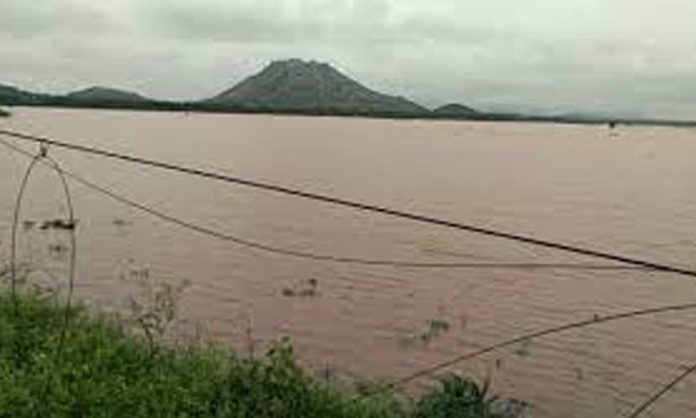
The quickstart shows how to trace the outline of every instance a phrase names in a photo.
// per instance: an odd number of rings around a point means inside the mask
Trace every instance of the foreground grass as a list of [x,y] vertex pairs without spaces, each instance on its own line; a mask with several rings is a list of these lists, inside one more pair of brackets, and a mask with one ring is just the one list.
[[451,379],[440,389],[411,404],[386,395],[359,402],[349,402],[353,395],[321,385],[296,363],[290,345],[280,343],[262,358],[255,360],[244,359],[227,350],[200,346],[176,347],[149,344],[147,340],[132,335],[117,319],[96,315],[81,308],[70,310],[70,323],[58,361],[54,361],[60,345],[63,310],[55,307],[49,298],[33,294],[21,294],[17,311],[8,295],[0,293],[0,417],[285,417],[320,418],[417,417],[421,418],[450,417],[476,418],[493,417],[485,397],[471,381]]

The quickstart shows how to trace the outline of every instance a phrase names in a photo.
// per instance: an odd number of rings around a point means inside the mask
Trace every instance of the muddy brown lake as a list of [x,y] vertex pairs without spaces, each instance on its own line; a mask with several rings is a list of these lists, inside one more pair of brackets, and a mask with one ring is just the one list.
[[[227,235],[297,251],[345,257],[424,263],[460,263],[462,267],[436,268],[360,265],[303,259],[256,250],[173,225],[71,182],[78,223],[78,272],[75,290],[81,299],[107,309],[128,309],[129,300],[145,300],[165,284],[183,288],[171,334],[178,338],[207,338],[228,344],[243,352],[261,353],[274,340],[289,336],[303,362],[325,379],[393,379],[511,337],[557,325],[630,310],[696,301],[696,280],[665,273],[618,268],[619,264],[334,206],[55,148],[47,151],[65,169],[158,210]],[[295,188],[682,267],[696,269],[696,129],[621,126],[612,133],[606,126],[359,119],[15,108],[11,118],[0,120],[0,127]],[[518,344],[448,369],[492,380],[495,392],[531,403],[534,418],[621,417],[696,359],[696,312],[686,311],[612,322]],[[32,267],[30,281],[65,290],[68,244],[65,231],[40,228],[42,221],[65,218],[66,208],[56,175],[44,167],[34,172],[24,201],[20,228],[19,261]],[[15,196],[29,159],[0,145],[0,257],[7,264]],[[688,379],[655,406],[650,417],[691,417],[696,409],[696,378]],[[407,392],[431,383],[425,377],[410,384]],[[37,147],[13,141],[34,153]]]

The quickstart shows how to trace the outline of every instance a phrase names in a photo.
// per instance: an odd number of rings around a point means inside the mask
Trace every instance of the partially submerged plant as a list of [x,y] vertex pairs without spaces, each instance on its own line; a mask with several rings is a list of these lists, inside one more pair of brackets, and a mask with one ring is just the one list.
[[310,298],[315,297],[319,295],[318,288],[318,279],[311,278],[307,280],[300,283],[292,288],[283,288],[282,292],[283,296],[287,297],[291,297]]
[[401,339],[400,342],[403,346],[412,347],[419,343],[422,345],[428,346],[430,342],[448,333],[451,327],[449,322],[439,319],[431,319],[426,322],[426,330],[416,335],[409,336]]
[[162,340],[176,317],[177,306],[188,283],[183,281],[178,287],[168,283],[154,285],[148,281],[142,284],[145,288],[145,298],[140,300],[131,296],[129,300],[132,321],[142,330],[151,347],[154,348],[155,344]]
[[487,379],[482,385],[478,385],[474,380],[454,374],[450,374],[439,379],[439,387],[417,402],[415,417],[420,418],[503,418],[499,415],[493,413],[493,406],[498,398],[489,394],[490,383]]

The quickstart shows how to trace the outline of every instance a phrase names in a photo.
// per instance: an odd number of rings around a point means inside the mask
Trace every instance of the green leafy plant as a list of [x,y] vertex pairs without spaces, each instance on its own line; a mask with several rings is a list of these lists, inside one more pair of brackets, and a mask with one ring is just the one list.
[[489,394],[490,383],[486,380],[482,385],[478,385],[474,380],[452,374],[439,379],[439,387],[417,402],[415,414],[417,418],[502,418],[493,412],[493,407],[498,398]]
[[402,403],[387,395],[361,402],[351,402],[352,393],[327,387],[316,380],[297,363],[290,342],[282,341],[258,359],[241,358],[229,349],[205,345],[173,346],[154,344],[146,338],[131,334],[120,317],[95,314],[80,306],[69,309],[70,323],[59,361],[53,362],[61,331],[56,320],[65,313],[64,308],[55,305],[48,296],[26,290],[21,293],[20,309],[15,313],[9,295],[0,291],[0,417],[85,417],[108,418],[114,417],[157,418],[181,417],[286,418],[403,418],[407,416]]
[[183,281],[178,287],[168,283],[164,283],[153,285],[149,278],[149,273],[140,284],[143,286],[145,296],[140,298],[132,297],[129,300],[131,319],[143,332],[152,348],[156,343],[161,342],[176,317],[177,306],[188,283]]
[[[195,417],[264,418],[502,418],[516,415],[494,413],[497,398],[490,395],[488,381],[481,386],[472,380],[453,375],[442,378],[438,387],[419,400],[410,403],[389,392],[377,391],[381,386],[364,383],[356,388],[331,386],[319,380],[298,363],[289,340],[281,340],[263,355],[245,358],[226,348],[206,344],[171,345],[154,337],[164,333],[175,314],[179,288],[164,285],[153,288],[151,303],[140,312],[144,335],[134,332],[122,316],[97,313],[77,304],[66,311],[51,293],[23,287],[18,297],[21,302],[16,310],[8,293],[0,290],[0,418],[48,417],[143,418]],[[66,312],[70,320],[64,340],[61,325]],[[445,323],[431,327],[445,330]]]

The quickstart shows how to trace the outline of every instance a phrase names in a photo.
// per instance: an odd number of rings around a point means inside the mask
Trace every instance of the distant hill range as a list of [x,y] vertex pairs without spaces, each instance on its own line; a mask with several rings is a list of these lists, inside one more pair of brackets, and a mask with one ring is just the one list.
[[404,98],[383,94],[370,89],[347,76],[328,64],[314,61],[305,61],[296,59],[273,62],[261,71],[209,100],[212,104],[276,109],[319,110],[331,110],[351,112],[370,112],[419,113],[429,112],[426,108]]
[[39,106],[94,107],[205,111],[296,113],[304,114],[409,117],[427,117],[431,113],[429,109],[405,98],[377,92],[363,85],[326,63],[296,59],[273,61],[259,72],[243,80],[232,87],[211,98],[193,102],[158,101],[147,98],[137,93],[109,87],[92,87],[62,95],[39,94],[0,84],[0,104]]
[[52,96],[41,94],[33,93],[19,89],[15,87],[0,84],[0,104],[9,105],[27,105],[40,104],[48,100]]
[[35,106],[183,111],[325,115],[403,118],[520,121],[598,124],[604,123],[645,124],[695,127],[696,122],[688,121],[654,120],[602,117],[572,114],[546,115],[527,115],[515,113],[498,113],[482,112],[462,104],[448,104],[432,111],[408,99],[375,91],[359,83],[327,63],[291,59],[272,62],[259,72],[245,79],[214,97],[198,101],[161,101],[150,99],[137,93],[108,87],[92,87],[62,95],[35,93],[0,83],[0,105],[19,106]]

